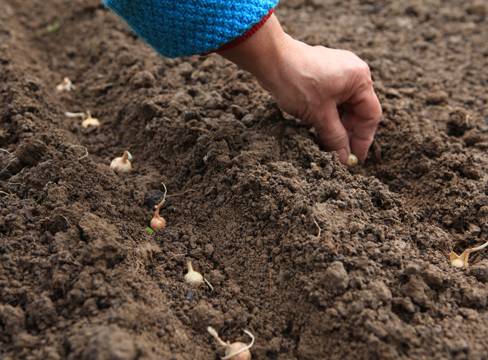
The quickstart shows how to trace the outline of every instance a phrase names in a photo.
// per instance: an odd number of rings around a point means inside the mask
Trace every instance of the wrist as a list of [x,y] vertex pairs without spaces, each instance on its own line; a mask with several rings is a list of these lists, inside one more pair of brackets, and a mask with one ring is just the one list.
[[251,73],[256,77],[263,87],[269,90],[273,89],[280,81],[281,73],[281,66],[284,62],[287,46],[294,40],[284,32],[276,16],[273,13],[262,26],[254,33],[243,41],[236,45],[229,48],[224,48],[218,52],[220,55],[233,62],[242,69]]

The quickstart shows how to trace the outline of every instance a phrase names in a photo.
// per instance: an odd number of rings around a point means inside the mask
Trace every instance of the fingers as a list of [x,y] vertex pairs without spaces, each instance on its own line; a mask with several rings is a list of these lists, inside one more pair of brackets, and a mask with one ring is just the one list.
[[350,143],[351,151],[357,156],[360,161],[364,161],[367,156],[368,150],[374,139],[375,133],[382,116],[382,111],[380,103],[371,85],[364,89],[354,96],[351,101],[347,103],[347,113],[344,121],[350,133]]
[[349,139],[347,132],[342,123],[335,103],[331,103],[326,106],[320,114],[320,116],[313,124],[321,143],[327,150],[337,152],[342,163],[346,163],[350,152]]

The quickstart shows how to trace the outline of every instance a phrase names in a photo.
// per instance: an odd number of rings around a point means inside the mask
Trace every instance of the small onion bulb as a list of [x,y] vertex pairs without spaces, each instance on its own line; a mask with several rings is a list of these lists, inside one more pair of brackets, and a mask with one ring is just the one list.
[[467,268],[469,265],[469,257],[471,253],[482,250],[488,247],[488,240],[487,242],[479,246],[471,248],[469,248],[465,250],[459,255],[453,251],[451,251],[450,256],[450,261],[452,266],[458,268],[463,268],[463,267]]
[[463,268],[465,265],[464,261],[462,259],[458,258],[451,260],[451,265],[454,267],[459,268]]
[[247,347],[248,345],[241,342],[234,342],[227,347],[225,351],[225,356],[221,359],[226,360],[224,359],[239,360],[250,360],[251,358],[251,354]]
[[64,77],[62,82],[56,86],[56,91],[59,92],[68,91],[68,92],[75,89],[75,87],[71,81],[68,77]]
[[207,329],[208,333],[216,340],[219,345],[225,349],[225,356],[220,359],[225,360],[251,360],[251,353],[249,349],[254,345],[255,338],[254,338],[253,334],[246,330],[243,331],[251,338],[251,343],[247,344],[240,342],[229,343],[222,340],[215,329],[209,326]]
[[85,128],[92,127],[98,127],[100,126],[100,122],[97,118],[93,118],[91,115],[90,111],[87,111],[85,119],[83,120],[81,125]]
[[359,162],[357,156],[351,153],[350,153],[347,159],[347,165],[350,167],[355,167],[358,163]]
[[159,208],[155,208],[155,211],[153,216],[150,222],[150,226],[153,230],[158,231],[163,230],[166,226],[166,221],[159,213]]
[[203,275],[193,269],[191,261],[187,261],[187,268],[188,270],[184,277],[185,282],[190,285],[196,287],[197,287],[204,283],[204,280]]
[[164,192],[163,199],[154,207],[154,211],[153,216],[150,223],[150,227],[154,230],[157,231],[162,230],[167,226],[166,221],[159,213],[161,208],[164,204],[166,199],[167,191],[166,184],[162,183],[163,186],[165,191]]
[[130,161],[132,160],[132,156],[128,151],[124,151],[123,155],[121,157],[117,157],[112,160],[110,166],[111,169],[118,173],[127,173],[131,171],[132,170],[132,166]]

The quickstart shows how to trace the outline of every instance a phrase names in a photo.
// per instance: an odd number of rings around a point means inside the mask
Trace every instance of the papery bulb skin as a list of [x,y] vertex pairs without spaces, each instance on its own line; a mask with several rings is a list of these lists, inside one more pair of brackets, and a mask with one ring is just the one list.
[[246,348],[248,345],[241,342],[237,342],[230,344],[226,349],[225,354],[225,358],[229,360],[251,360],[251,354],[249,350],[247,349],[236,355],[231,357],[226,357],[232,354],[237,352],[243,348]]
[[166,226],[166,220],[158,214],[155,214],[151,220],[150,225],[150,226],[153,230],[158,231],[163,230]]
[[113,159],[110,165],[111,169],[118,173],[127,173],[131,171],[132,170],[132,166],[130,160],[132,156],[128,151],[124,151],[124,153],[121,157],[117,157]]

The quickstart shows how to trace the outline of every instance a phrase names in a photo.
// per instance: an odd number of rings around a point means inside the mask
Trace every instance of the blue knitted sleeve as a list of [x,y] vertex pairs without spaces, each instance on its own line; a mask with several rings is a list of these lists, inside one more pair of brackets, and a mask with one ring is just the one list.
[[125,20],[135,32],[161,54],[170,57],[191,55],[209,52],[215,50],[241,36],[258,23],[276,6],[279,0],[103,0],[104,4]]

